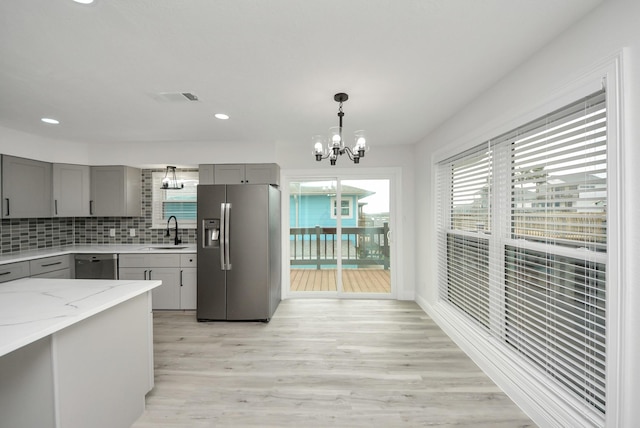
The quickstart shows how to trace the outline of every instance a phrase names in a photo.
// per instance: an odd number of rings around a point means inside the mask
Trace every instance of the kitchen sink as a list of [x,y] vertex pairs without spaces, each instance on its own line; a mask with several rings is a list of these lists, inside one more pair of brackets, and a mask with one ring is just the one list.
[[149,250],[182,250],[188,248],[187,246],[152,246],[147,248],[149,248]]

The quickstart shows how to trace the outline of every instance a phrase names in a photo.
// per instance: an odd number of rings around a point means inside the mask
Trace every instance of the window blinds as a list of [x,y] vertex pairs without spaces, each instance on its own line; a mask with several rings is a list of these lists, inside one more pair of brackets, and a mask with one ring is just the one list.
[[525,361],[532,374],[545,377],[556,386],[557,392],[583,412],[589,413],[592,421],[602,424],[606,410],[606,268],[607,148],[605,92],[600,91],[439,164],[438,171],[439,295],[512,350],[512,359]]
[[513,215],[512,219],[513,237],[561,245],[586,248],[597,251],[606,251],[606,114],[604,92],[594,96],[563,109],[560,114],[549,115],[538,127],[516,138],[511,142],[512,154],[512,199]]
[[461,155],[452,160],[440,170],[440,183],[444,183],[443,194],[448,203],[442,215],[448,226],[442,238],[441,248],[447,249],[440,252],[441,263],[447,266],[443,281],[447,286],[441,291],[448,300],[485,327],[489,327],[489,243],[484,234],[490,233],[491,153],[489,145],[485,144]]

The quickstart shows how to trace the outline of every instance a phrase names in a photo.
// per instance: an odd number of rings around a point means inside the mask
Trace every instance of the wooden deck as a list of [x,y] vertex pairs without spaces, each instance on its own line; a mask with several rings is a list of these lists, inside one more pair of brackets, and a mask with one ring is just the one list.
[[[342,273],[343,292],[348,293],[390,293],[390,270],[386,270],[379,268],[359,268],[357,269],[343,269]],[[297,291],[308,292],[315,291],[331,291],[335,292],[337,289],[337,271],[333,269],[290,269],[290,291]]]

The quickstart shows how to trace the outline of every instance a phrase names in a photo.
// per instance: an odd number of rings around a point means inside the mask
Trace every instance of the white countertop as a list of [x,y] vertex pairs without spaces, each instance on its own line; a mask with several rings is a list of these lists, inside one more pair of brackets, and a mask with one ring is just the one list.
[[83,245],[73,245],[24,251],[15,253],[10,253],[0,256],[0,264],[24,261],[38,258],[70,254],[83,254],[94,253],[117,254],[134,253],[179,253],[192,254],[196,253],[196,244],[187,244],[175,246],[171,244],[105,244],[99,245],[85,244]]
[[26,278],[0,284],[0,357],[78,322],[130,299],[161,285],[161,281],[154,280],[138,281],[67,279],[48,279]]

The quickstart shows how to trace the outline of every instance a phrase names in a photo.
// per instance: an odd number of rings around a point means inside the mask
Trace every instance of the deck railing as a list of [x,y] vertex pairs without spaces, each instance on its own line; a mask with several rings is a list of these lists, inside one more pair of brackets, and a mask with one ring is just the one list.
[[381,227],[342,227],[340,239],[337,235],[337,228],[331,227],[290,228],[290,265],[315,265],[318,270],[323,265],[337,265],[337,245],[341,246],[342,254],[341,259],[343,265],[355,265],[359,267],[366,265],[381,265],[385,269],[389,269],[389,227],[387,222]]

